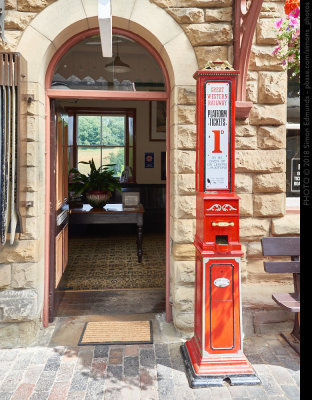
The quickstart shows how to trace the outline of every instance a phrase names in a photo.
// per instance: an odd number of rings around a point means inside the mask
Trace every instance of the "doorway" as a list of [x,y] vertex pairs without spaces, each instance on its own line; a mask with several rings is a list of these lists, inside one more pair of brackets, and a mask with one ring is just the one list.
[[[78,164],[94,158],[97,164],[103,163],[114,164],[116,176],[120,178],[126,167],[128,171],[127,181],[122,182],[122,193],[115,193],[110,204],[122,204],[123,193],[137,193],[144,208],[143,267],[135,269],[132,252],[135,246],[131,245],[135,239],[136,226],[126,225],[107,225],[104,230],[102,225],[72,225],[69,218],[64,223],[63,237],[57,243],[54,234],[50,242],[50,259],[49,320],[53,320],[61,300],[65,298],[69,293],[98,292],[109,290],[162,290],[163,298],[168,297],[166,290],[168,279],[167,267],[168,259],[168,231],[166,227],[169,218],[166,206],[168,195],[166,183],[169,179],[166,173],[168,164],[166,136],[168,121],[166,117],[169,109],[168,94],[165,90],[167,80],[163,77],[153,82],[133,82],[129,87],[138,87],[136,91],[99,90],[94,87],[86,93],[91,79],[80,79],[80,87],[72,74],[65,79],[60,73],[62,67],[69,68],[67,59],[55,62],[56,67],[53,72],[51,91],[51,117],[59,108],[66,134],[59,138],[64,144],[64,138],[67,134],[67,145],[62,166],[67,165],[63,173],[67,174],[67,178],[55,178],[55,183],[68,179],[68,172],[71,168],[80,166],[86,168],[87,164]],[[95,257],[91,263],[94,269],[88,270],[85,256],[76,256],[84,248]],[[124,126],[121,140],[108,135],[107,127],[110,123],[110,133],[118,126]],[[56,143],[50,147],[55,149],[56,153],[51,152],[51,162],[57,162],[61,146],[58,141],[56,128]],[[83,45],[94,43],[91,47],[95,48],[98,39],[95,34],[88,39],[84,39]],[[128,265],[119,265],[119,269],[112,265],[112,260],[119,261],[122,254]],[[110,278],[103,273],[103,260],[109,264],[111,274]],[[117,34],[118,50],[123,58],[122,47],[123,35]],[[70,213],[70,192],[60,208],[67,204]],[[57,190],[51,177],[51,194]],[[58,260],[62,260],[62,267],[52,271],[57,265]],[[91,134],[85,135],[87,129],[93,131],[93,139]],[[75,52],[71,49],[71,58],[75,58]],[[157,304],[166,304],[158,298]],[[53,217],[49,223],[55,224]],[[100,234],[101,241],[96,240]],[[125,300],[128,305],[132,302]]]
[[[161,157],[166,151],[166,140],[151,141],[149,131],[151,117],[151,101],[105,101],[75,100],[72,104],[62,99],[55,102],[58,113],[57,120],[63,119],[63,123],[66,128],[67,148],[58,143],[64,141],[59,132],[59,122],[56,129],[56,150],[67,155],[62,164],[63,177],[58,177],[59,168],[56,164],[55,194],[61,192],[57,186],[62,182],[68,182],[69,171],[74,168],[87,175],[90,171],[88,161],[93,160],[97,169],[102,165],[109,165],[114,171],[114,175],[121,180],[121,191],[115,191],[105,207],[110,209],[116,204],[122,204],[124,195],[138,195],[138,202],[143,205],[143,251],[142,262],[138,261],[136,244],[137,236],[137,224],[128,224],[121,220],[116,224],[104,224],[86,218],[79,218],[81,207],[88,204],[86,196],[77,196],[74,192],[62,190],[66,195],[63,200],[56,202],[60,208],[67,204],[69,215],[65,236],[66,240],[63,251],[67,256],[63,261],[63,266],[55,270],[56,280],[56,294],[69,297],[69,293],[85,292],[98,292],[110,290],[152,290],[157,304],[164,297],[166,282],[166,250],[165,245],[166,223],[166,192],[165,157]],[[127,165],[130,175],[121,177]],[[134,207],[125,205],[125,209],[131,213]],[[56,153],[56,163],[62,158]]]

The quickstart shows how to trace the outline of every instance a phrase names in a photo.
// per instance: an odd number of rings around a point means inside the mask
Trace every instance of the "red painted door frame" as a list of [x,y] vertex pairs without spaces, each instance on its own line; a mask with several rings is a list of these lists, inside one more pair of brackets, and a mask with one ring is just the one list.
[[78,34],[69,39],[56,53],[53,57],[48,67],[45,82],[45,180],[46,184],[45,203],[45,239],[44,276],[44,294],[43,317],[43,326],[47,328],[49,321],[49,285],[50,263],[50,201],[51,191],[50,170],[51,160],[50,137],[50,99],[69,99],[73,98],[77,99],[118,100],[138,100],[143,101],[162,100],[167,102],[167,135],[166,142],[167,162],[166,191],[166,320],[171,321],[171,308],[169,303],[170,289],[169,271],[170,253],[170,172],[170,136],[169,132],[170,126],[170,88],[169,75],[162,59],[158,53],[146,40],[131,32],[118,28],[113,28],[113,34],[121,34],[130,38],[141,44],[144,48],[150,52],[161,68],[165,81],[166,92],[131,92],[80,90],[71,90],[51,89],[51,82],[54,71],[58,62],[65,53],[74,45],[88,37],[94,35],[99,34],[99,28],[94,28]]

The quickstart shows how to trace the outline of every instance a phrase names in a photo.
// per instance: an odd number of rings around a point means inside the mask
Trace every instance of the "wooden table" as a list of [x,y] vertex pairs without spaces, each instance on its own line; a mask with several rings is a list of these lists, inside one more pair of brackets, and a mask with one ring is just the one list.
[[89,204],[85,204],[80,208],[69,208],[69,220],[70,224],[124,224],[122,223],[131,224],[137,224],[137,248],[138,262],[141,262],[143,253],[142,249],[143,235],[143,219],[144,207],[140,204],[136,207],[130,207],[124,208],[122,204],[107,204],[104,208],[100,209],[92,208]]

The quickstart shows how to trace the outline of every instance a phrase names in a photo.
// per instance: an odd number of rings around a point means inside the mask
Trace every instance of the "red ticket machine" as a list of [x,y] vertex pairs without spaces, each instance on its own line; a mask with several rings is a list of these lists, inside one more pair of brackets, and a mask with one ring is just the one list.
[[199,70],[193,75],[197,82],[197,147],[196,170],[196,233],[194,243],[196,249],[195,282],[195,303],[194,334],[193,338],[180,347],[185,364],[188,379],[191,387],[223,386],[225,378],[233,385],[261,383],[243,352],[241,328],[242,324],[240,290],[240,263],[242,252],[239,237],[239,198],[234,192],[234,170],[235,156],[234,152],[235,128],[235,88],[238,72],[229,68],[223,71],[215,62],[210,69]]

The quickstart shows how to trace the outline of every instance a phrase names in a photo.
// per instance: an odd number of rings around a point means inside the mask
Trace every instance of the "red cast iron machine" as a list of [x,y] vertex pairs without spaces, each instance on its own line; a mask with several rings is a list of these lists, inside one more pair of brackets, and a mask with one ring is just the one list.
[[191,387],[223,386],[225,378],[233,385],[249,384],[258,384],[260,381],[242,350],[240,283],[240,263],[242,252],[239,237],[239,197],[234,193],[235,135],[235,102],[236,78],[239,72],[234,70],[226,63],[216,62],[195,73],[194,77],[197,81],[197,147],[196,170],[196,233],[194,243],[196,249],[195,282],[195,303],[194,334],[193,338],[180,347],[185,364],[188,379]]

